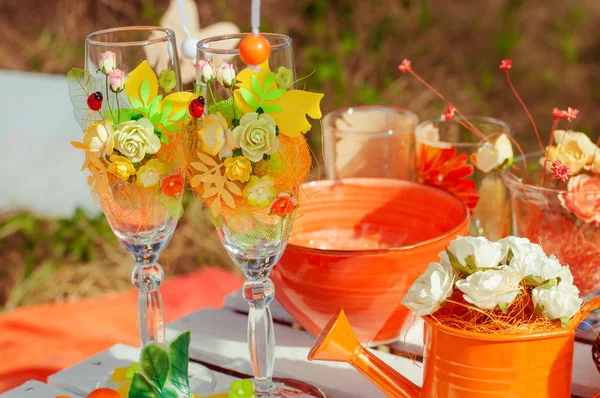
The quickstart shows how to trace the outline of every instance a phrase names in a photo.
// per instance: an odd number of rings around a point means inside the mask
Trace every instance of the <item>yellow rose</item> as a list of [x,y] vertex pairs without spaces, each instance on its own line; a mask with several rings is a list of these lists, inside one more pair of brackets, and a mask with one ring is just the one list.
[[[219,113],[211,114],[205,117],[203,121],[203,128],[198,131],[198,133],[202,142],[202,150],[209,155],[214,156],[220,153],[223,149],[228,147],[224,144],[228,141],[232,142],[232,134],[224,117]],[[223,158],[228,156],[219,156]]]
[[114,142],[113,137],[114,131],[112,126],[112,122],[107,121],[90,125],[84,135],[83,142],[84,150],[98,157],[112,154],[114,147]]
[[242,148],[242,155],[253,162],[258,162],[263,159],[263,155],[271,155],[276,152],[279,146],[279,140],[276,133],[276,127],[274,119],[270,116],[266,114],[259,114],[255,112],[251,112],[246,114],[241,118],[238,126],[233,130],[234,148]]
[[[580,147],[576,141],[569,141],[559,146],[552,146],[547,148],[546,157],[539,160],[543,167],[546,159],[547,160],[552,162],[558,160],[569,167],[570,172],[574,174],[578,173],[591,159],[591,156],[585,153],[584,150]],[[545,167],[547,171],[550,171],[550,165],[546,163]]]
[[164,176],[167,172],[166,166],[158,159],[152,159],[144,165],[140,167],[136,174],[136,184],[145,188],[155,187],[159,182],[162,176]]
[[554,141],[557,146],[564,145],[570,142],[575,142],[578,146],[587,156],[592,157],[597,148],[597,147],[590,139],[585,133],[579,132],[575,132],[570,130],[566,132],[563,130],[554,130]]
[[255,207],[264,208],[270,205],[277,195],[277,191],[274,187],[274,179],[268,175],[261,178],[255,176],[251,176],[250,181],[242,191],[243,197],[247,199],[250,204]]
[[250,179],[250,175],[252,171],[252,165],[250,161],[242,156],[236,156],[238,157],[228,158],[224,161],[225,168],[225,174],[228,179],[232,181],[236,180],[242,182],[246,182]]
[[111,162],[108,167],[108,171],[123,181],[127,181],[131,175],[136,175],[136,170],[132,163],[125,157],[118,155],[112,155],[109,160]]

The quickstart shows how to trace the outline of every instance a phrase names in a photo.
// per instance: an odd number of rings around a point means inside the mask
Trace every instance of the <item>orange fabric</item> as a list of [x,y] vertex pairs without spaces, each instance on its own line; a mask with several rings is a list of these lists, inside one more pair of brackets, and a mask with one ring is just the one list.
[[[127,292],[73,302],[46,304],[22,308],[0,315],[0,393],[19,385],[30,379],[45,381],[48,376],[108,348],[117,343],[139,346],[137,326],[137,290],[133,290]],[[242,278],[224,270],[216,268],[206,268],[194,273],[167,280],[161,287],[167,322],[180,318],[190,312],[203,308],[220,308],[226,295],[242,286]]]

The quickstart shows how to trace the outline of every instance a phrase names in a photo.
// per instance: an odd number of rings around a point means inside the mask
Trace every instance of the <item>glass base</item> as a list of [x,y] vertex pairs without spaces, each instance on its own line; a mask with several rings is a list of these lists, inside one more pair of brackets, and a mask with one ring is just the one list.
[[324,398],[327,396],[320,389],[308,383],[297,380],[285,378],[274,378],[275,390],[271,393],[267,395],[261,395],[257,398],[295,397],[311,397]]
[[[191,393],[194,395],[203,397],[214,393],[216,388],[217,382],[213,372],[204,366],[194,364],[194,366],[189,368],[189,377]],[[96,388],[109,388],[117,390],[123,387],[124,383],[119,383],[112,380],[111,377],[113,372],[111,372],[97,384]],[[121,398],[127,398],[126,396]]]

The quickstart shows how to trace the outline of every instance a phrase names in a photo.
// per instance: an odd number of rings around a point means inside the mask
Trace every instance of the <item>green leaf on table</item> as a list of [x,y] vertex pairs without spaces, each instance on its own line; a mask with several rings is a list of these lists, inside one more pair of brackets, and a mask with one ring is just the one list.
[[251,81],[252,88],[255,94],[260,98],[264,94],[263,89],[260,83],[260,82],[256,76],[257,75],[253,75]]
[[132,378],[132,379],[128,395],[129,398],[160,398],[158,394],[154,390],[151,384],[147,381],[145,377],[139,373],[135,373]]
[[148,104],[148,102],[150,95],[150,86],[148,80],[149,79],[144,79],[140,87],[140,96],[144,104]]
[[190,387],[188,374],[189,354],[189,348],[191,337],[190,330],[180,335],[171,342],[169,346],[170,368],[168,379],[168,382],[181,393],[186,395],[190,395]]
[[170,364],[168,352],[164,347],[155,343],[150,343],[142,348],[141,356],[139,366],[141,373],[151,384],[154,387],[162,389],[164,386],[168,375]]
[[244,87],[243,87],[239,89],[242,96],[248,105],[254,109],[258,108],[258,106],[255,98],[251,91]]
[[277,104],[264,104],[262,107],[264,111],[270,113],[279,112],[283,110],[283,107]]

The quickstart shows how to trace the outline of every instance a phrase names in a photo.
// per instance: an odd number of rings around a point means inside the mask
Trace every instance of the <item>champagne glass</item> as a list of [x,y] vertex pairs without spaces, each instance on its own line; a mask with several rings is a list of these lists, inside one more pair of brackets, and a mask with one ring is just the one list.
[[207,205],[221,241],[233,260],[243,271],[246,277],[243,289],[243,298],[249,303],[248,336],[251,363],[253,368],[255,393],[259,398],[300,395],[324,396],[318,389],[305,383],[289,379],[273,381],[275,346],[273,322],[269,305],[275,296],[275,289],[269,275],[282,255],[295,224],[300,186],[310,169],[311,155],[304,134],[311,128],[306,116],[316,119],[321,117],[319,106],[322,95],[297,89],[291,38],[277,34],[261,34],[269,42],[271,50],[267,60],[260,65],[248,66],[243,62],[238,44],[251,33],[207,38],[198,43],[196,92],[199,97],[190,105],[191,121],[184,126],[184,150],[191,187],[199,198]]

